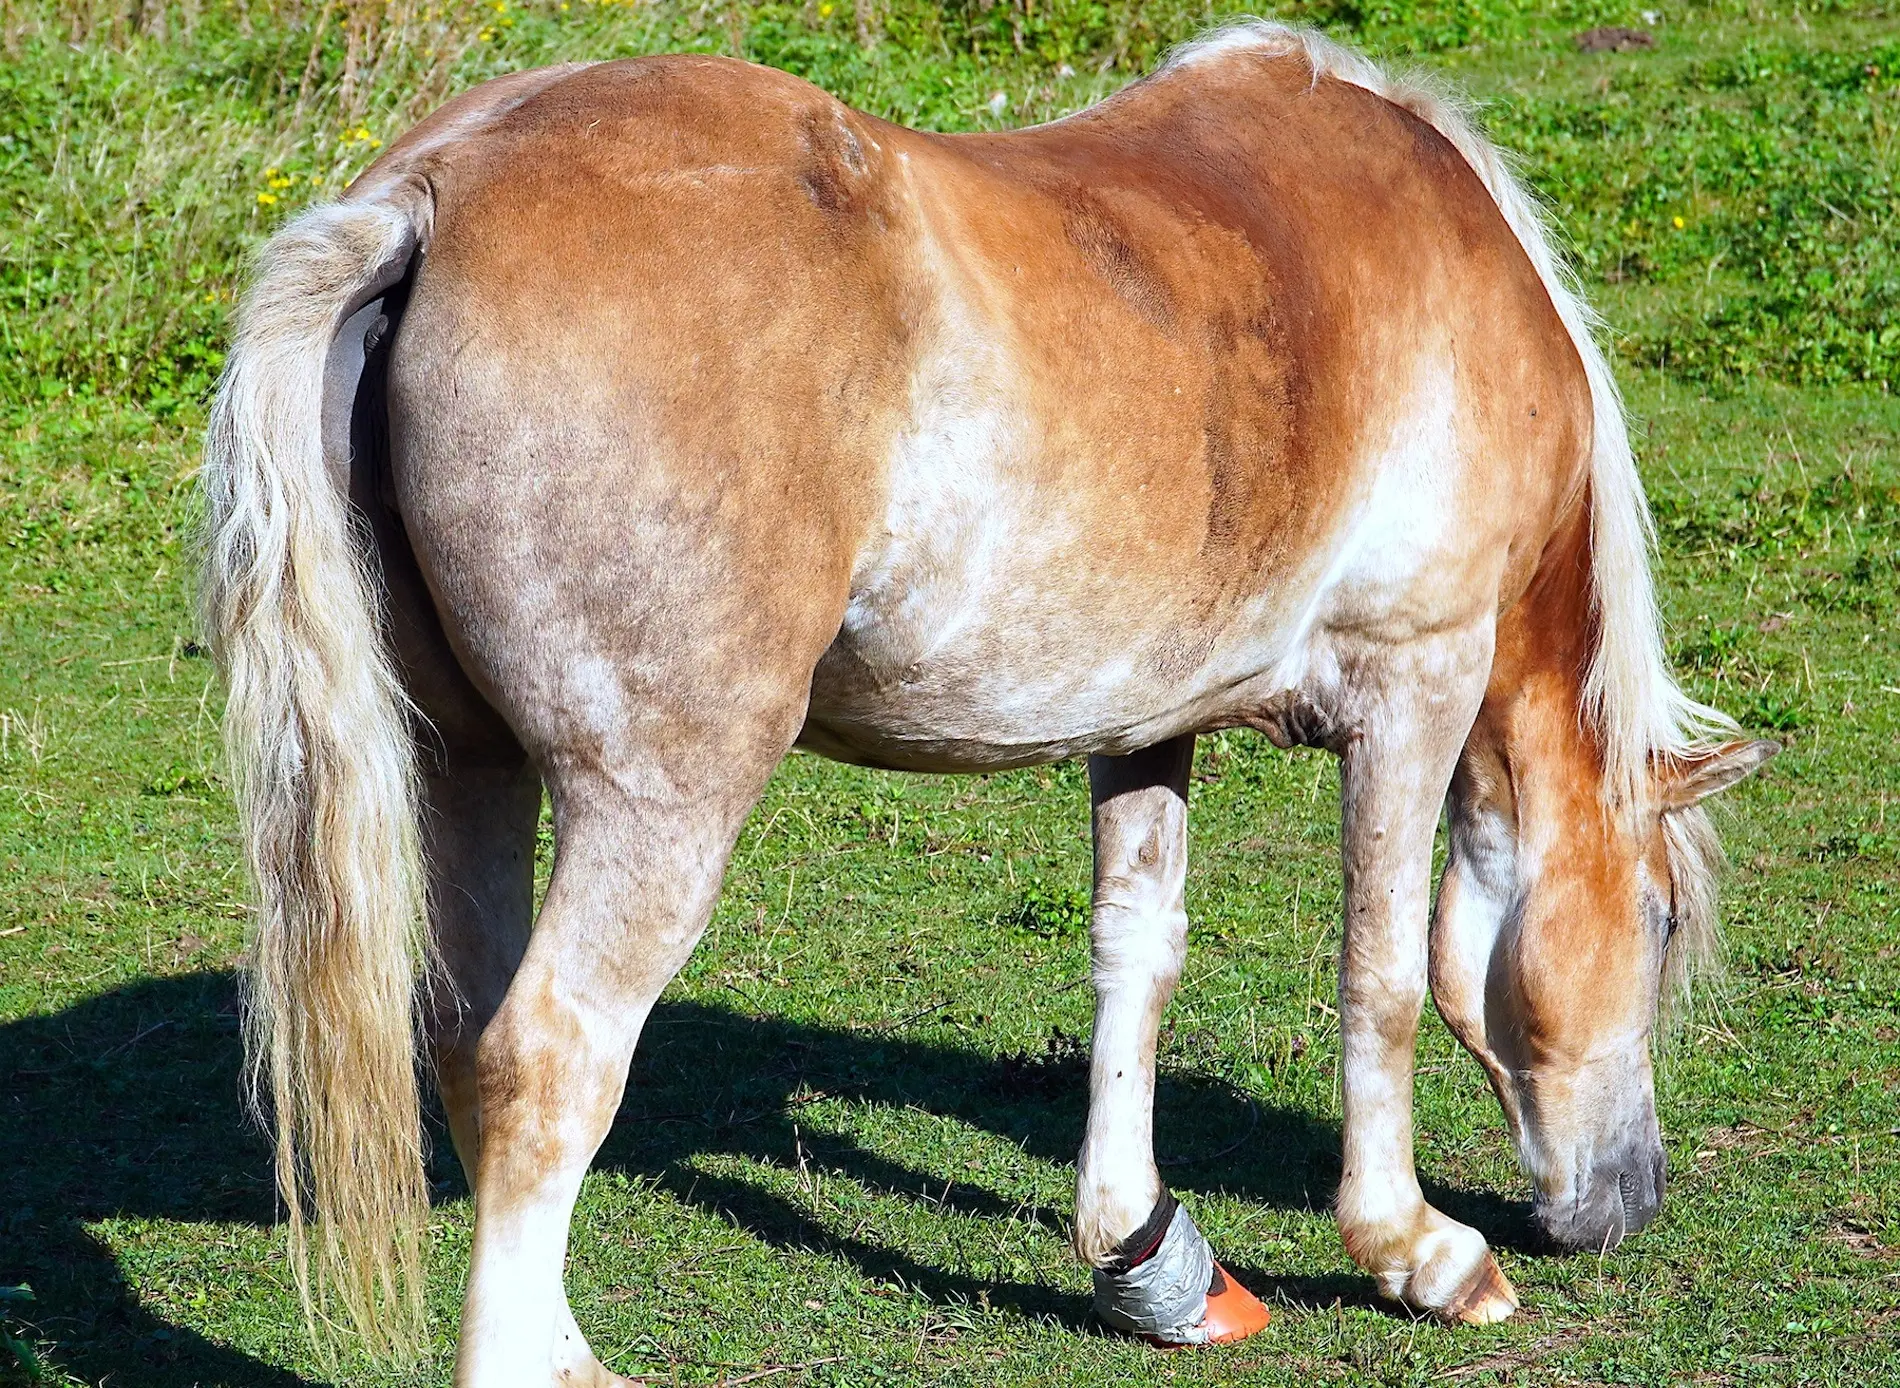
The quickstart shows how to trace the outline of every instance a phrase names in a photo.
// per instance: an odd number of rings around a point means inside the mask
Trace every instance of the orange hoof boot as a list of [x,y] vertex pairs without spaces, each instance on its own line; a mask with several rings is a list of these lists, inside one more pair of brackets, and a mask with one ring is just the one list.
[[1226,1343],[1241,1340],[1267,1327],[1271,1319],[1269,1309],[1216,1262],[1210,1288],[1207,1295],[1204,1325],[1207,1332],[1205,1343]]

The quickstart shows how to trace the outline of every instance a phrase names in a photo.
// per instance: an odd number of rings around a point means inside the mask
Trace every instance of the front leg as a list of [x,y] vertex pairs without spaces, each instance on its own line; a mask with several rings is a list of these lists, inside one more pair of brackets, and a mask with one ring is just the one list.
[[1178,980],[1185,953],[1186,796],[1194,740],[1188,735],[1123,758],[1090,758],[1095,866],[1091,943],[1097,1001],[1092,1043],[1089,1117],[1078,1168],[1076,1250],[1095,1270],[1097,1315],[1107,1324],[1169,1345],[1237,1340],[1267,1324],[1266,1308],[1222,1271],[1192,1220],[1162,1184],[1154,1158],[1152,1137],[1156,1045],[1160,1018]]
[[1345,924],[1339,980],[1344,1163],[1336,1210],[1343,1240],[1352,1259],[1375,1276],[1384,1295],[1459,1322],[1488,1323],[1504,1319],[1519,1305],[1480,1232],[1452,1220],[1425,1203],[1414,1166],[1412,1115],[1416,1032],[1426,989],[1430,866],[1435,831],[1455,760],[1470,722],[1460,690],[1471,661],[1448,658],[1394,679],[1342,752],[1342,839],[1345,879]]

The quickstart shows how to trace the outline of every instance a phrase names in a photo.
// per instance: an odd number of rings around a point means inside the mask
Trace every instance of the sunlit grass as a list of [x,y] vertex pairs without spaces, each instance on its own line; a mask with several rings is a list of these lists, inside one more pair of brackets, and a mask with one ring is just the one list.
[[[1790,747],[1723,817],[1733,856],[1729,971],[1666,1060],[1661,1104],[1673,1179],[1663,1221],[1609,1259],[1538,1257],[1523,1247],[1522,1185],[1482,1076],[1432,1021],[1421,1054],[1419,1159],[1433,1198],[1498,1241],[1528,1314],[1498,1329],[1454,1332],[1373,1306],[1324,1209],[1338,1174],[1334,965],[1339,901],[1334,764],[1235,733],[1204,741],[1196,769],[1189,971],[1165,1033],[1159,1148],[1225,1258],[1276,1304],[1274,1328],[1234,1351],[1161,1357],[1088,1328],[1085,1276],[1064,1247],[1090,1005],[1076,903],[1088,884],[1086,790],[1078,767],[966,780],[888,777],[794,756],[751,819],[709,937],[649,1026],[624,1113],[578,1212],[570,1281],[580,1321],[616,1368],[694,1384],[777,1366],[784,1384],[1254,1382],[1877,1383],[1900,1330],[1900,895],[1899,408],[1876,381],[1820,388],[1802,319],[1746,317],[1833,255],[1836,281],[1806,289],[1819,312],[1890,282],[1889,12],[1707,6],[1661,12],[1654,51],[1578,56],[1568,35],[1587,22],[1644,22],[1634,10],[1470,4],[1304,12],[1450,73],[1493,102],[1488,117],[1556,207],[1620,340],[1665,549],[1660,579],[1676,655],[1691,684]],[[0,1316],[56,1383],[280,1385],[317,1379],[285,1280],[262,1141],[240,1115],[232,983],[245,931],[231,818],[215,755],[218,688],[189,628],[186,542],[200,403],[245,248],[296,207],[330,194],[440,93],[508,66],[677,45],[735,49],[797,68],[872,109],[949,129],[1036,119],[1087,103],[1204,20],[1197,7],[510,5],[349,11],[361,20],[352,80],[347,13],[171,7],[160,22],[17,3],[0,14],[0,401],[0,1073],[0,1287],[30,1285]],[[444,1383],[471,1217],[452,1159],[436,1162],[435,1356],[412,1381]],[[1845,179],[1861,200],[1812,225],[1804,208]],[[1760,264],[1713,263],[1722,236],[1747,236]],[[1760,160],[1699,182],[1709,159],[1759,146]],[[1793,199],[1757,215],[1735,200],[1749,188]],[[0,1342],[0,1384],[32,1381]],[[411,1382],[358,1364],[346,1382]]]

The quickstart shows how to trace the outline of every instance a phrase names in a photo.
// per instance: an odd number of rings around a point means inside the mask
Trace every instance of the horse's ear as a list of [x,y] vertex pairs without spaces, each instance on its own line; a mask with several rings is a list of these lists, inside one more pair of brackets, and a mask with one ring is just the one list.
[[1657,775],[1658,801],[1663,812],[1686,809],[1746,778],[1782,749],[1781,744],[1773,740],[1742,740],[1729,742],[1709,751],[1683,758],[1673,758],[1659,764]]

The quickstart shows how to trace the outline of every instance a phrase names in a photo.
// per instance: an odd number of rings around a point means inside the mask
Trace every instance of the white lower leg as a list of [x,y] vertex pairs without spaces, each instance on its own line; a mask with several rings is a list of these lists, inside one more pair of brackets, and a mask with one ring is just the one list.
[[[454,1144],[471,1187],[479,1190],[480,1148],[473,1060],[452,1056],[438,1059],[438,1079]],[[603,1378],[587,1340],[576,1321],[563,1292],[556,1307],[551,1343],[551,1360],[555,1383],[590,1384],[614,1384],[626,1381],[610,1376]],[[506,1247],[484,1251],[489,1258],[519,1256],[524,1241],[517,1237]],[[497,1328],[485,1324],[474,1327],[473,1334],[484,1344],[494,1341]],[[563,1246],[571,1209],[559,1218]],[[465,1313],[463,1339],[471,1333]],[[488,1299],[471,1297],[470,1304]]]
[[1412,1120],[1414,1044],[1419,1002],[1409,984],[1388,978],[1370,984],[1361,968],[1345,967],[1341,980],[1343,1144],[1343,1170],[1336,1209],[1351,1254],[1377,1279],[1384,1295],[1426,1308],[1444,1307],[1487,1252],[1477,1232],[1446,1219],[1426,1204],[1415,1173]]
[[481,1041],[480,1155],[474,1244],[457,1361],[456,1388],[540,1388],[544,1385],[603,1385],[623,1383],[600,1366],[572,1316],[562,1284],[569,1226],[583,1176],[619,1105],[633,1045],[650,1003],[645,989],[610,1006],[584,996],[587,986],[564,985],[537,961],[532,947],[513,989]]
[[1205,1238],[1161,1182],[1152,1151],[1158,1023],[1180,976],[1185,953],[1186,790],[1193,740],[1185,738],[1124,758],[1091,760],[1095,851],[1095,885],[1091,932],[1093,972],[1097,1001],[1092,1045],[1088,1125],[1078,1166],[1076,1248],[1094,1270],[1096,1314],[1111,1327],[1176,1346],[1237,1339],[1265,1326],[1268,1313],[1250,1293],[1226,1281]]
[[1499,1319],[1515,1306],[1515,1298],[1497,1270],[1481,1233],[1441,1214],[1425,1202],[1415,1171],[1411,1120],[1413,1043],[1418,1008],[1403,1012],[1348,1002],[1342,977],[1342,1077],[1344,1166],[1337,1204],[1338,1221],[1350,1255],[1377,1279],[1382,1294],[1419,1308],[1473,1321]]
[[1078,1166],[1076,1248],[1085,1261],[1100,1267],[1112,1258],[1120,1244],[1151,1215],[1164,1190],[1153,1157],[1153,1106],[1155,1087],[1155,1052],[1159,1019],[1179,973],[1185,917],[1176,921],[1139,914],[1117,903],[1097,903],[1092,934],[1097,1002],[1091,1052],[1089,1114]]
[[1102,900],[1099,891],[1092,929],[1098,1002],[1092,1045],[1090,1103],[1086,1135],[1078,1166],[1076,1247],[1094,1269],[1095,1313],[1109,1327],[1174,1343],[1194,1343],[1207,1337],[1202,1329],[1213,1266],[1212,1252],[1189,1216],[1166,1191],[1153,1158],[1152,1127],[1158,1018],[1180,973],[1186,916],[1173,913],[1146,914],[1144,904]]
[[495,1233],[478,1224],[475,1259],[478,1266],[508,1268],[507,1277],[472,1277],[461,1326],[466,1372],[458,1372],[457,1387],[507,1383],[557,1385],[561,1388],[611,1388],[631,1382],[607,1370],[598,1360],[568,1305],[561,1275],[573,1199],[564,1204],[519,1210]]
[[1079,1256],[1096,1268],[1113,1261],[1124,1240],[1153,1215],[1164,1190],[1152,1155],[1156,1041],[1160,1018],[1178,979],[1185,952],[1186,780],[1192,742],[1185,739],[1129,758],[1093,759],[1095,884],[1091,931],[1093,979],[1097,997],[1091,1055],[1089,1116],[1078,1171],[1075,1243]]
[[479,1195],[469,1290],[463,1311],[456,1388],[500,1388],[505,1384],[544,1386],[554,1381],[558,1332],[570,1321],[562,1280],[568,1224],[580,1180],[574,1175],[532,1202],[518,1199],[504,1209],[486,1208]]
[[1352,1258],[1375,1277],[1384,1295],[1462,1320],[1499,1320],[1515,1307],[1515,1298],[1478,1232],[1439,1213],[1424,1201],[1414,1166],[1412,1112],[1416,1030],[1427,984],[1427,915],[1432,838],[1443,789],[1421,747],[1403,745],[1397,753],[1361,742],[1347,752],[1343,779],[1346,918],[1340,973],[1343,1173],[1336,1206],[1342,1237]]

